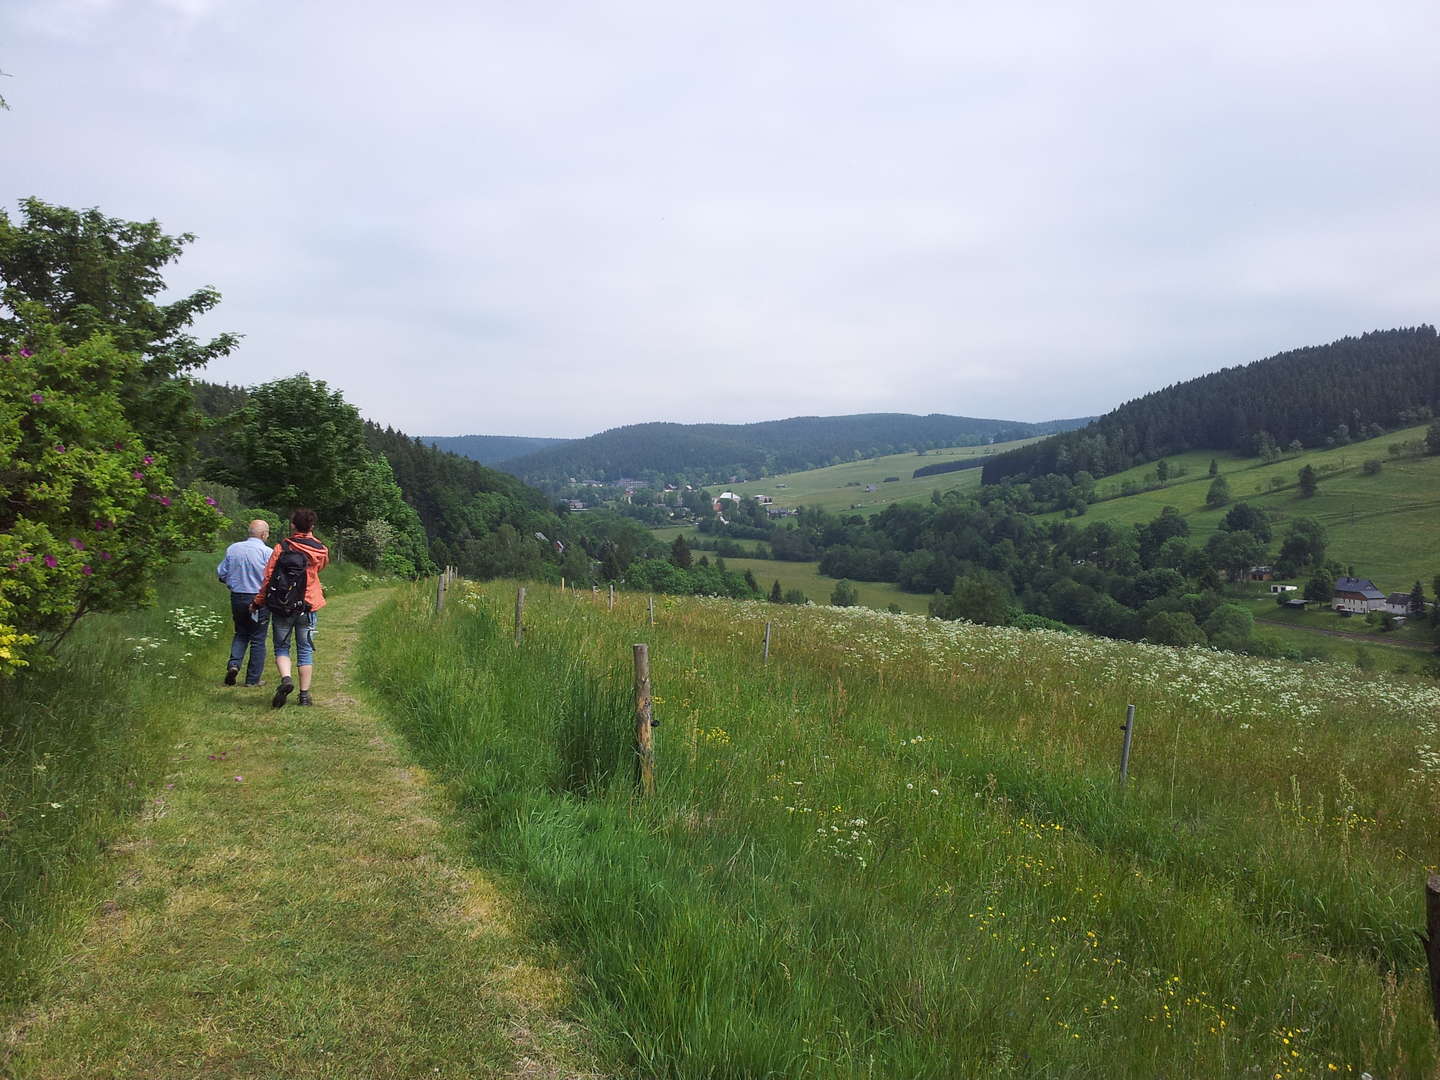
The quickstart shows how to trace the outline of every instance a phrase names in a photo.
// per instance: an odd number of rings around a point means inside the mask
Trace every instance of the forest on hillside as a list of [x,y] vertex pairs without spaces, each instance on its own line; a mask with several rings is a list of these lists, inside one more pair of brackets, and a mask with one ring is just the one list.
[[474,434],[455,436],[421,436],[421,441],[426,444],[470,459],[484,465],[494,466],[512,459],[570,441],[562,438],[485,435]]
[[1071,429],[1086,420],[1059,420],[1038,424],[937,414],[926,415],[880,413],[830,417],[802,417],[745,424],[701,424],[647,423],[616,428],[505,462],[502,467],[529,482],[546,486],[564,485],[571,477],[581,480],[638,479],[654,486],[680,481],[699,483],[744,479],[900,452],[1006,441]]
[[1297,349],[1242,366],[1227,368],[1143,396],[1082,427],[986,460],[981,479],[988,485],[1009,477],[1032,478],[1053,474],[1074,478],[1083,471],[1095,479],[1186,450],[1206,449],[1264,456],[1284,447],[1311,448],[1336,445],[1428,419],[1440,409],[1440,341],[1433,326],[1423,325],[1344,338],[1330,344]]

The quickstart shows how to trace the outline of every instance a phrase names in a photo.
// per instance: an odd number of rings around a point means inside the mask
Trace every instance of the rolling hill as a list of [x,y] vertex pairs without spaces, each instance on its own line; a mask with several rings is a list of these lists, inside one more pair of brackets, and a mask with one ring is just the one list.
[[493,466],[511,459],[539,451],[571,441],[567,439],[538,437],[483,435],[460,435],[456,436],[421,436],[421,441],[438,449],[459,455],[486,465]]
[[934,414],[926,415],[880,413],[830,417],[800,417],[746,424],[698,424],[652,423],[624,426],[503,462],[504,469],[534,484],[561,484],[573,477],[584,480],[612,480],[628,477],[660,479],[682,476],[691,481],[707,482],[806,469],[911,450],[991,443],[1065,431],[1086,423],[1088,418],[1032,423]]
[[1145,395],[1080,428],[997,457],[984,465],[983,483],[1053,474],[1073,477],[1082,470],[1100,478],[1164,456],[1195,450],[1258,453],[1266,447],[1323,448],[1420,421],[1423,409],[1440,413],[1440,341],[1433,326],[1426,325],[1349,336],[1327,345],[1296,349],[1245,365],[1224,369]]

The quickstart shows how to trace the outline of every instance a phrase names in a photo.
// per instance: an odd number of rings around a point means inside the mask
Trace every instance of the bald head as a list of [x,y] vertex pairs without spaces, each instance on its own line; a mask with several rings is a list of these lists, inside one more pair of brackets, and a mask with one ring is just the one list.
[[269,534],[270,530],[268,522],[262,519],[254,519],[249,524],[248,535],[252,538],[267,539]]

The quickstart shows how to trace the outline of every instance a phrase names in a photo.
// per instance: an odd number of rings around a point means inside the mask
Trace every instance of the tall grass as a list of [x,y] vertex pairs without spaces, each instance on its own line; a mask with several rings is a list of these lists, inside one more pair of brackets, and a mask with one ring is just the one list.
[[[532,587],[526,644],[515,648],[505,627],[511,595],[505,586],[470,587],[437,624],[422,589],[380,612],[368,629],[361,669],[472,820],[476,851],[529,887],[585,973],[588,1020],[615,1037],[643,1076],[1028,1076],[1431,1075],[1438,1059],[1415,932],[1440,809],[1440,755],[1432,753],[1440,696],[1419,684],[1354,681],[1354,673],[1034,632],[988,630],[878,613],[663,599],[657,628],[645,626],[644,597],[621,596],[612,615],[582,599]],[[644,802],[631,794],[628,644],[649,640],[655,681],[660,793]],[[1122,792],[1114,781],[1120,724],[1127,701],[1140,707],[1132,782]],[[760,625],[777,622],[773,663],[759,665]]]
[[[53,965],[59,964],[106,891],[104,851],[123,836],[140,813],[163,813],[167,763],[200,699],[196,687],[223,676],[231,633],[228,594],[213,576],[218,554],[193,553],[161,584],[156,605],[140,612],[86,618],[64,644],[54,663],[0,685],[0,1016],[17,1008]],[[326,572],[326,586],[331,593],[362,586],[367,579],[353,566],[341,564]]]

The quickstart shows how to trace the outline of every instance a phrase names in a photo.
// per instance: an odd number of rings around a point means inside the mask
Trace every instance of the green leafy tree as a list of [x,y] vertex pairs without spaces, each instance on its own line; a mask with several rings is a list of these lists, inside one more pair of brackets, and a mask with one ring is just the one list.
[[1169,467],[1168,462],[1164,459],[1160,459],[1156,464],[1156,473],[1157,479],[1162,485],[1169,479]]
[[784,603],[803,606],[809,603],[807,595],[802,590],[793,588],[785,591],[783,598]]
[[156,221],[133,222],[107,217],[96,209],[77,211],[28,198],[21,200],[19,222],[0,210],[0,347],[23,344],[27,305],[40,305],[55,324],[61,343],[72,347],[100,332],[109,334],[121,352],[137,355],[140,364],[116,394],[133,428],[151,451],[182,465],[202,424],[185,380],[176,378],[230,352],[238,342],[238,336],[227,332],[203,342],[188,332],[194,321],[220,303],[220,292],[208,286],[164,304],[158,301],[167,288],[161,270],[176,260],[194,239],[193,234],[167,235]]
[[1313,467],[1307,464],[1298,471],[1298,485],[1301,496],[1306,498],[1313,497],[1318,489],[1318,477]]
[[693,560],[691,552],[683,534],[677,536],[672,544],[669,559],[671,565],[683,570],[689,570],[693,564]]
[[126,611],[151,602],[156,579],[188,549],[209,545],[225,522],[212,499],[176,487],[165,460],[146,446],[128,420],[121,400],[127,383],[140,375],[142,359],[118,349],[108,337],[98,334],[72,347],[57,328],[32,318],[21,326],[26,346],[0,354],[0,622],[0,678],[31,661],[39,650],[55,646],[86,613]]
[[1304,591],[1304,598],[1309,601],[1327,603],[1333,598],[1335,585],[1335,575],[1326,567],[1319,567],[1307,582]]
[[1266,552],[1265,545],[1254,534],[1244,530],[1230,532],[1215,532],[1207,542],[1206,551],[1213,566],[1225,572],[1231,581],[1243,580],[1248,570],[1264,560]]
[[1425,437],[1425,443],[1426,449],[1429,454],[1440,454],[1440,419],[1437,419],[1430,424]]
[[1313,518],[1297,518],[1291,523],[1281,547],[1279,559],[1292,574],[1305,566],[1318,565],[1324,561],[1327,545],[1327,533],[1323,526]]
[[931,603],[932,614],[942,619],[961,619],[985,625],[1007,625],[1015,613],[1008,592],[988,575],[973,574],[957,576],[950,596],[938,598]]
[[835,585],[830,597],[830,602],[832,606],[846,607],[859,605],[858,592],[848,580],[842,579]]
[[1208,489],[1206,497],[1206,506],[1212,509],[1218,508],[1228,504],[1231,498],[1228,481],[1222,476],[1217,475]]
[[1218,460],[1213,458],[1209,461],[1208,476],[1215,477],[1219,474]]
[[1253,632],[1254,621],[1252,613],[1245,608],[1234,604],[1221,604],[1207,617],[1202,628],[1213,647],[1230,651],[1242,651],[1250,645]]
[[777,578],[773,584],[769,594],[769,600],[773,603],[781,603],[783,600],[783,594],[781,584]]
[[1196,622],[1192,613],[1180,611],[1165,611],[1153,615],[1145,624],[1145,638],[1155,644],[1177,646],[1188,646],[1205,644],[1207,640],[1206,634]]
[[760,593],[760,588],[756,579],[752,571],[747,568],[744,572],[743,579],[750,590],[754,593]]

